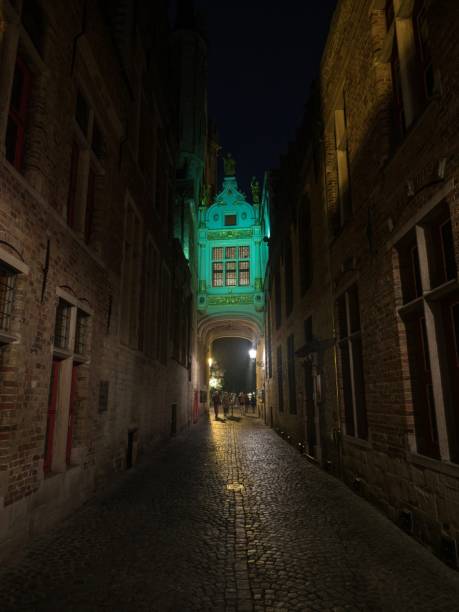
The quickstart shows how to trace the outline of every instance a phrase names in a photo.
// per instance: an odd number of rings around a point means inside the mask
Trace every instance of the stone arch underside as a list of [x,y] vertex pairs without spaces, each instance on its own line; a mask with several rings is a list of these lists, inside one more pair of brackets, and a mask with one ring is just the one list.
[[198,333],[200,338],[204,345],[208,347],[212,344],[214,340],[227,337],[234,337],[247,339],[256,345],[262,332],[259,322],[255,319],[245,316],[233,315],[214,315],[202,318],[198,324]]

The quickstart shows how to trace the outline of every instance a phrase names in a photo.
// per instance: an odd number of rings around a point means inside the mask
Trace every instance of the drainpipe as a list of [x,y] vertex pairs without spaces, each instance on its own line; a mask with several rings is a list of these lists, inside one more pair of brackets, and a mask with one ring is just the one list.
[[[335,339],[333,347],[333,364],[335,375],[336,426],[333,430],[333,437],[337,452],[338,460],[338,464],[337,469],[340,479],[343,479],[342,435],[340,415],[340,395],[338,373],[338,360],[336,339],[337,335],[333,293],[332,288],[331,265],[331,255],[329,245],[328,247],[327,258],[329,282],[329,292],[330,296],[329,303],[331,313],[332,327],[332,334]],[[326,165],[325,146],[325,141],[323,137],[321,140],[322,148],[322,162],[324,170],[322,174],[322,186],[324,197],[324,202],[326,205],[326,219],[327,239],[329,233],[328,210],[328,204],[326,182],[326,174],[325,169]]]

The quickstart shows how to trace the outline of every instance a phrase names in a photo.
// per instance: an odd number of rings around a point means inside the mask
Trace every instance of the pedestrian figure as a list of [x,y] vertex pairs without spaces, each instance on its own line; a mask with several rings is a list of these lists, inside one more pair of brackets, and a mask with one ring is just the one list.
[[213,397],[212,399],[214,408],[215,420],[218,420],[219,406],[219,394],[217,390],[215,393],[214,391]]
[[228,394],[226,391],[223,395],[223,401],[222,399],[224,416],[226,418],[228,413],[229,405],[229,399]]
[[252,393],[251,397],[250,402],[252,409],[252,411],[255,415],[256,407],[256,397],[255,393]]

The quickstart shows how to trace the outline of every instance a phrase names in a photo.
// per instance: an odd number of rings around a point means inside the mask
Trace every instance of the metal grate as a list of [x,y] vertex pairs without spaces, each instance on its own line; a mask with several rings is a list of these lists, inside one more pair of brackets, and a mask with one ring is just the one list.
[[10,326],[11,316],[13,306],[16,277],[16,272],[11,268],[2,262],[0,262],[0,329],[4,331],[8,331]]
[[83,355],[87,352],[88,346],[87,347],[88,339],[89,321],[89,317],[83,310],[78,310],[77,314],[75,336],[75,354]]
[[226,262],[226,286],[236,286],[237,284],[236,269],[236,262],[234,261],[228,261],[230,262]]
[[242,286],[246,286],[250,285],[250,269],[249,262],[247,261],[240,261],[239,264],[239,285]]
[[59,348],[68,348],[69,342],[70,321],[71,313],[71,305],[61,299],[59,299],[56,314],[56,319],[54,337],[54,345]]
[[212,286],[215,287],[219,287],[223,286],[223,263],[213,263],[213,271]]
[[223,247],[214,247],[212,250],[212,257],[214,261],[219,261],[223,260],[223,251],[224,253]]

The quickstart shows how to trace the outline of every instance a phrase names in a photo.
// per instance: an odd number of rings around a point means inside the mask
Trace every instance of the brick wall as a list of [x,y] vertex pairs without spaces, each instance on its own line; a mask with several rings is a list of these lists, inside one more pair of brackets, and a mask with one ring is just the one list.
[[[145,7],[144,24],[151,18],[158,25],[148,68],[138,69],[146,63],[145,41],[138,32],[130,56],[117,53],[106,16],[98,12],[97,2],[39,2],[45,25],[40,53],[23,33],[17,48],[16,43],[20,14],[6,1],[5,13],[8,24],[3,41],[1,75],[12,74],[18,48],[34,72],[27,118],[24,163],[19,172],[5,157],[5,135],[9,107],[4,115],[0,165],[0,258],[21,267],[17,276],[8,334],[0,330],[0,540],[5,550],[48,526],[83,501],[117,471],[126,468],[129,432],[138,431],[134,436],[137,446],[132,458],[168,438],[171,432],[170,404],[178,403],[177,431],[189,426],[193,393],[186,366],[170,359],[170,330],[166,322],[159,320],[159,309],[146,312],[143,249],[135,263],[139,271],[138,334],[135,345],[127,346],[120,341],[126,273],[125,228],[127,193],[132,198],[140,221],[144,245],[148,234],[158,249],[159,261],[174,279],[187,263],[174,256],[170,224],[177,139],[173,119],[175,103],[161,67],[168,58],[168,26],[160,7]],[[103,135],[104,151],[99,161],[89,152],[91,166],[96,169],[95,201],[89,240],[80,229],[72,229],[67,222],[73,142],[81,142],[75,120],[77,92],[82,91]],[[84,359],[58,352],[54,336],[58,293],[90,315],[89,334]],[[53,359],[59,359],[63,371],[71,361],[76,367],[76,389],[60,385],[54,445],[64,449],[59,465],[54,455],[51,471],[43,472],[49,425],[50,382]],[[139,103],[142,96],[151,121],[158,129],[150,144],[154,163],[149,170],[141,169],[138,160]],[[155,344],[164,333],[167,359],[160,361],[158,352],[147,357],[142,336],[147,317],[155,317]],[[71,452],[68,465],[65,460],[67,426],[60,411],[72,401]],[[9,99],[12,78],[1,80],[2,98]],[[163,190],[158,201],[155,190],[157,180],[169,185],[169,195]],[[154,300],[160,300],[160,284],[156,277]],[[182,287],[186,296],[190,292],[189,277]]]

